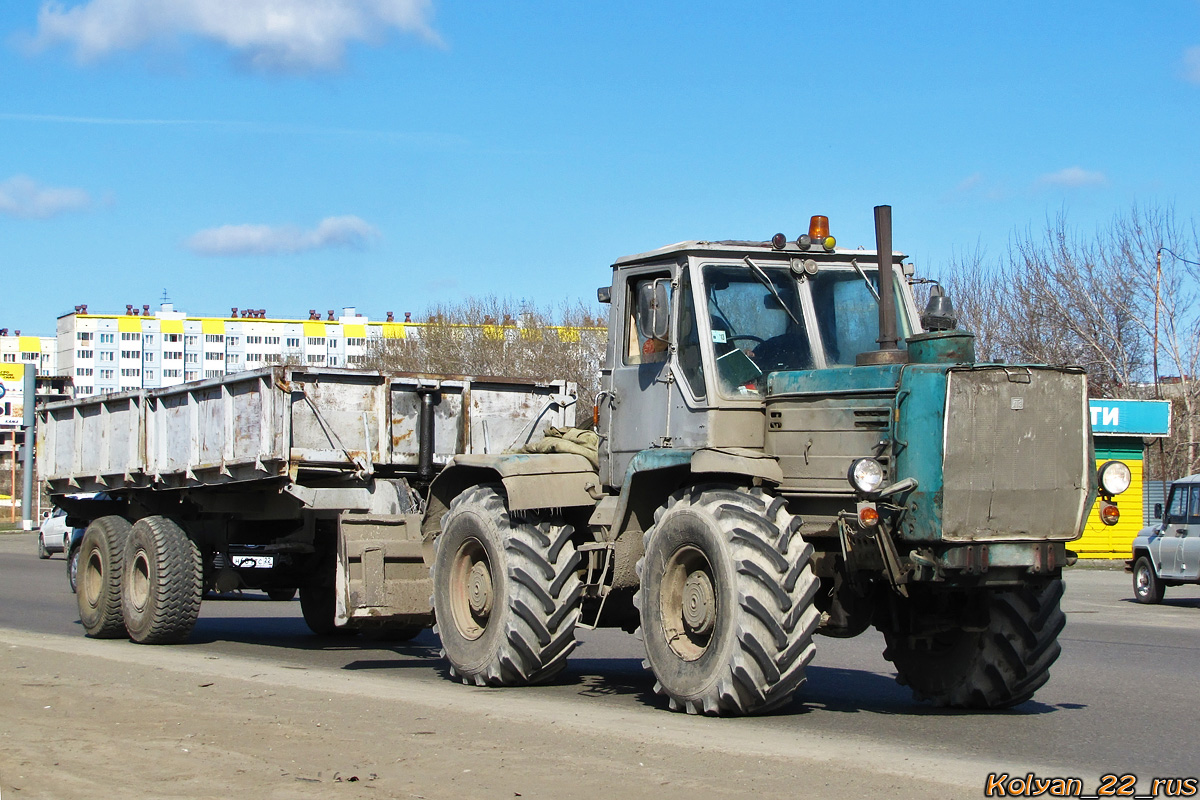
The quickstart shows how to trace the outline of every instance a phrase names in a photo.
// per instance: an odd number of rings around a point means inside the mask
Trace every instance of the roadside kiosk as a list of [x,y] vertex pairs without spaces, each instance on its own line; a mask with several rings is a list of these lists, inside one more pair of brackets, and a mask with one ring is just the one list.
[[1147,474],[1143,481],[1143,466],[1146,448],[1156,439],[1166,437],[1170,430],[1170,402],[1165,400],[1091,399],[1089,403],[1097,465],[1109,460],[1120,460],[1130,468],[1131,480],[1130,488],[1117,499],[1121,518],[1116,525],[1108,526],[1099,521],[1098,504],[1092,509],[1082,537],[1068,546],[1082,558],[1105,559],[1125,559],[1130,557],[1132,540],[1143,526],[1147,524],[1155,502],[1161,502],[1162,491],[1160,476]]

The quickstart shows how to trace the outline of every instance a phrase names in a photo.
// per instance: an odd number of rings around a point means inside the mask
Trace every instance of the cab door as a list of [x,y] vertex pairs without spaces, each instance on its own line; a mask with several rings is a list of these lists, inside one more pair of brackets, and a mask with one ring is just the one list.
[[601,477],[607,485],[621,486],[630,461],[636,453],[649,448],[663,445],[667,432],[668,404],[670,400],[669,368],[670,348],[670,313],[672,273],[669,266],[644,268],[619,274],[620,282],[614,288],[609,347],[611,370],[605,392],[599,403]]

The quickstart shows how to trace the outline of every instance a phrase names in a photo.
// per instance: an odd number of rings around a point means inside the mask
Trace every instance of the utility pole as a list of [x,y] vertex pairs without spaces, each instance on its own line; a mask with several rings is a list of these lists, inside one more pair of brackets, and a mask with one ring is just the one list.
[[34,432],[35,420],[36,386],[37,364],[26,363],[24,375],[23,424],[25,438],[24,449],[22,493],[22,530],[33,531],[33,481],[35,438]]

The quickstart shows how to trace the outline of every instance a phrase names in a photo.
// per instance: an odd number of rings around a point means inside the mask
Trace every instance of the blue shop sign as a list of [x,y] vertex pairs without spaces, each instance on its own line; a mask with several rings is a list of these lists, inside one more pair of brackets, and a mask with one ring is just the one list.
[[1151,437],[1166,437],[1170,432],[1171,402],[1164,400],[1137,400],[1091,399],[1089,403],[1093,432],[1097,434],[1112,434]]

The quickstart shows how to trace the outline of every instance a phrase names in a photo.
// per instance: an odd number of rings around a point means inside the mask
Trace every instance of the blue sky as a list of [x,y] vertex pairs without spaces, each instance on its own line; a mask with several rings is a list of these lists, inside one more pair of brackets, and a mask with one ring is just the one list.
[[1200,0],[1147,3],[883,3],[534,2],[474,3],[431,0],[5,0],[0,12],[0,327],[51,336],[55,318],[82,302],[99,314],[169,298],[191,314],[226,314],[231,306],[265,308],[272,317],[352,306],[376,319],[469,295],[495,294],[547,305],[593,296],[615,258],[685,239],[796,237],[815,213],[827,214],[840,244],[873,246],[872,205],[893,205],[896,244],[927,274],[964,249],[1000,254],[1014,230],[1037,227],[1062,210],[1085,233],[1136,203],[1169,203],[1182,218],[1195,217],[1200,196]]

